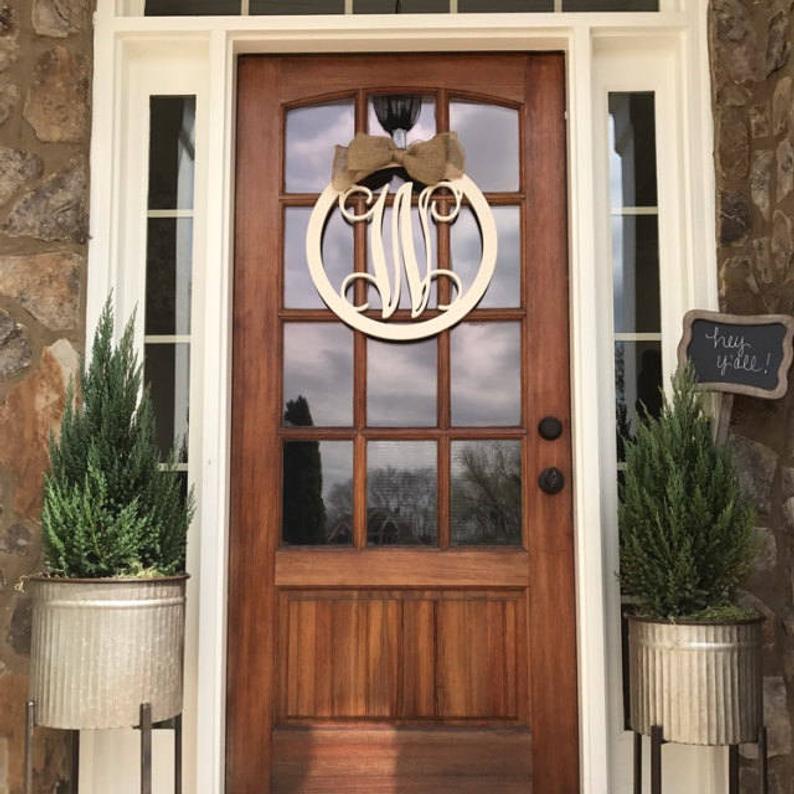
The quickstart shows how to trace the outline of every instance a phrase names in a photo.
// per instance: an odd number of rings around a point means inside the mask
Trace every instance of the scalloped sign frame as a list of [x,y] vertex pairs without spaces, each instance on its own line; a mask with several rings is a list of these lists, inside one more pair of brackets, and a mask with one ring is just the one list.
[[783,398],[788,389],[788,375],[794,356],[794,317],[780,314],[762,315],[735,315],[702,310],[691,310],[684,317],[684,333],[678,349],[679,364],[683,366],[691,360],[700,390],[746,395],[772,400]]

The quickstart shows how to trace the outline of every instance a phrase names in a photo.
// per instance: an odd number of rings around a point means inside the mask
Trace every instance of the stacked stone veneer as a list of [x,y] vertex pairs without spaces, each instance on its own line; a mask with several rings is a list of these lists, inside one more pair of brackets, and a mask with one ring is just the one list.
[[[711,49],[716,135],[715,155],[718,195],[718,257],[722,308],[733,313],[794,313],[794,58],[794,2],[790,0],[711,0]],[[732,440],[743,478],[759,509],[757,536],[762,551],[745,599],[767,616],[764,692],[772,758],[772,791],[776,794],[794,794],[794,751],[791,732],[794,719],[794,383],[787,397],[776,402],[737,397],[734,412]],[[749,766],[743,772],[744,791],[756,791],[757,775]],[[745,755],[753,756],[753,748],[746,748]]]
[[[47,464],[47,437],[57,425],[63,411],[66,385],[79,364],[78,351],[82,346],[86,243],[92,0],[0,0],[0,794],[22,794],[22,755],[29,644],[30,607],[26,597],[15,589],[21,577],[42,567],[39,515],[42,474]],[[42,731],[38,734],[35,764],[36,793],[71,791],[68,736]]]

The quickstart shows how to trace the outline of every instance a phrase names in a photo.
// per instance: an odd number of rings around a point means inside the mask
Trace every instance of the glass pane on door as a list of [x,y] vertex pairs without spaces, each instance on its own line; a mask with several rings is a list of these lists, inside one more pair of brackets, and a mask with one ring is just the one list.
[[289,323],[284,326],[284,425],[296,427],[327,426],[352,426],[353,368],[353,335],[347,328],[338,324],[316,323]]
[[[482,191],[514,192],[519,189],[520,162],[519,149],[519,119],[517,110],[493,104],[486,104],[465,100],[455,100],[450,103],[450,129],[456,132],[466,152],[466,172],[478,185]],[[498,151],[494,150],[498,140]]]
[[353,535],[352,485],[353,479],[353,450],[350,442],[308,440],[304,441],[287,441],[284,446],[283,461],[283,497],[282,508],[283,542],[289,545],[351,545]]
[[411,427],[431,427],[437,424],[437,341],[433,339],[414,343],[394,343],[371,339],[367,343],[367,421],[370,426]]
[[463,323],[451,332],[452,384],[452,421],[454,426],[518,426],[521,420],[521,323],[494,322],[490,323]]
[[522,541],[522,470],[520,441],[452,441],[452,545],[520,545]]
[[[519,207],[498,206],[491,208],[496,224],[498,244],[498,258],[494,274],[489,287],[479,304],[479,308],[513,308],[521,306],[521,216]],[[481,231],[474,214],[470,209],[464,208],[450,228],[452,269],[461,277],[464,293],[478,272],[482,254],[482,242]]]
[[331,180],[331,161],[329,154],[335,145],[347,145],[354,136],[354,104],[352,100],[344,100],[336,102],[297,108],[288,111],[286,117],[286,130],[285,183],[286,191],[292,193],[320,193]]
[[436,475],[437,457],[436,443],[430,442],[399,441],[369,442],[367,449],[367,533],[369,545],[435,545],[437,535],[436,496],[437,479]]

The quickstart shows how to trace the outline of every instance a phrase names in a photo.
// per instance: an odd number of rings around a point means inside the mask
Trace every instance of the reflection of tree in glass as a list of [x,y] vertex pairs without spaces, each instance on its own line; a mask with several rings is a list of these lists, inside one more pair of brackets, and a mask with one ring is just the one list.
[[[385,467],[368,471],[368,502],[367,507],[368,543],[372,545],[431,545],[436,541],[436,495],[435,472],[430,468],[403,469],[392,467]],[[331,490],[326,500],[329,543],[348,543],[352,538],[353,512],[353,485],[351,480],[345,483],[338,483]]]
[[[326,540],[326,510],[322,495],[322,467],[319,441],[295,441],[284,445],[283,508],[283,537],[287,543],[300,545],[311,544],[323,544]],[[293,426],[312,426],[313,422],[308,402],[302,395],[287,402],[284,418],[286,423]]]
[[487,443],[479,442],[464,446],[456,456],[457,474],[453,478],[453,503],[454,543],[459,544],[517,544],[521,542],[521,446],[517,443]]
[[616,399],[617,446],[618,460],[624,461],[625,440],[632,439],[631,428],[626,401],[625,368],[625,348],[621,345],[617,345],[615,352]]
[[640,371],[638,375],[638,400],[637,411],[641,416],[646,413],[652,417],[660,417],[663,402],[662,391],[663,380],[661,351],[655,348],[650,348],[643,351],[641,357]]
[[636,390],[637,396],[631,416],[626,399],[626,348],[618,344],[615,359],[616,388],[617,449],[619,462],[624,459],[625,442],[634,440],[633,422],[645,416],[657,417],[661,414],[662,400],[662,365],[661,352],[655,347],[642,350],[639,360],[639,371],[636,376]]
[[435,472],[429,467],[411,469],[388,466],[370,471],[368,475],[368,503],[367,507],[368,543],[376,545],[398,545],[434,544],[436,532],[436,493]]
[[335,544],[348,544],[352,542],[353,536],[353,483],[351,479],[346,482],[333,485],[326,499],[326,520],[328,543]]

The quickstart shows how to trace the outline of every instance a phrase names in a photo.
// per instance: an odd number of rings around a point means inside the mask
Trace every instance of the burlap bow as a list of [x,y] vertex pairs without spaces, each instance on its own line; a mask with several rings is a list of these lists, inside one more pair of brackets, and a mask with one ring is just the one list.
[[392,165],[401,165],[413,179],[426,185],[434,185],[445,179],[454,179],[463,175],[464,165],[464,152],[455,132],[439,133],[430,140],[412,143],[405,149],[399,149],[391,138],[358,133],[347,147],[336,146],[331,183],[336,190],[343,192],[374,172]]

